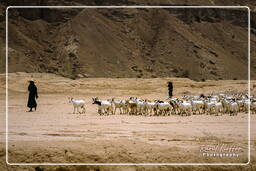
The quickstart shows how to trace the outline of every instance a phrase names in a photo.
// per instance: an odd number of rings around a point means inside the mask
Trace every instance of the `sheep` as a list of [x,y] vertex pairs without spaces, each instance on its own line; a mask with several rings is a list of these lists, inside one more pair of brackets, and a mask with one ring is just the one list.
[[98,106],[98,113],[101,115],[105,113],[108,114],[111,112],[113,114],[114,114],[113,111],[113,107],[111,103],[111,100],[100,100],[96,97],[97,98],[92,98],[93,102],[92,104],[97,104]]
[[73,114],[75,114],[76,109],[78,113],[80,113],[79,109],[80,108],[82,108],[82,112],[81,113],[85,113],[85,101],[83,100],[75,100],[74,98],[70,97],[68,97],[69,103],[73,103],[74,111],[73,109]]

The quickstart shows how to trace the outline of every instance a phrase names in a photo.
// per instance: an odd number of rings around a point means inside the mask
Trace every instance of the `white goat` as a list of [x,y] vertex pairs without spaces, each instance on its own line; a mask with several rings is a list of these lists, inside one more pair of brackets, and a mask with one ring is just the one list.
[[255,102],[251,102],[250,107],[250,108],[252,112],[252,114],[256,114],[256,100]]
[[182,100],[178,102],[180,111],[180,113],[183,117],[183,113],[184,114],[187,116],[191,115],[192,111],[192,106],[189,102],[185,101],[182,101]]
[[216,101],[211,101],[208,100],[204,101],[204,106],[206,114],[211,114],[216,113]]
[[200,100],[195,100],[191,99],[190,103],[191,102],[193,113],[194,111],[195,115],[198,110],[199,114],[202,114],[204,109],[204,102]]
[[100,100],[96,97],[97,98],[92,98],[93,102],[92,104],[97,104],[98,106],[98,112],[100,115],[105,113],[108,114],[111,112],[113,114],[114,114],[113,111],[113,107],[111,103],[111,99],[110,101],[106,100]]
[[75,114],[76,109],[78,113],[80,113],[79,109],[80,108],[82,108],[82,112],[81,113],[85,113],[85,101],[83,100],[75,100],[74,98],[70,97],[68,97],[69,101],[69,103],[73,103],[73,107],[74,107],[73,113]]
[[141,114],[141,115],[145,114],[146,108],[145,110],[146,104],[145,102],[141,100],[136,98],[135,101],[135,102],[137,106],[137,114]]
[[169,102],[159,101],[159,99],[156,103],[158,111],[156,114],[159,115],[157,114],[169,115],[171,111],[172,107]]
[[229,111],[230,115],[237,115],[237,114],[239,110],[239,108],[237,102],[233,101],[232,100],[229,104]]
[[222,111],[223,113],[223,106],[221,102],[217,102],[215,105],[215,113],[217,116],[220,112],[220,115]]
[[153,112],[155,113],[157,109],[157,104],[154,102],[148,101],[150,100],[145,100],[145,107],[146,113],[150,115],[151,117]]
[[114,114],[115,114],[117,109],[121,110],[120,111],[120,114],[127,112],[125,111],[126,107],[125,101],[123,100],[115,100],[113,97],[111,100],[111,103],[113,103],[115,107]]

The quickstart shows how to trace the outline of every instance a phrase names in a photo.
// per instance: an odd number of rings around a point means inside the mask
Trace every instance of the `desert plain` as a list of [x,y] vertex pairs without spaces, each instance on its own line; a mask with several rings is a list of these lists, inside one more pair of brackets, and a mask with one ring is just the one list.
[[[98,97],[102,99],[114,98],[119,99],[126,99],[134,97],[165,100],[167,96],[166,81],[172,81],[174,85],[174,97],[180,98],[185,95],[215,94],[221,92],[248,92],[248,80],[227,80],[196,82],[186,78],[83,78],[74,80],[52,74],[26,73],[18,72],[9,74],[8,79],[8,162],[13,163],[119,163],[226,163],[248,163],[248,113],[238,113],[237,117],[226,114],[217,116],[205,114],[201,115],[181,116],[177,115],[165,116],[146,116],[120,115],[118,110],[115,115],[101,116],[97,113],[97,105],[92,104],[92,97]],[[8,166],[5,162],[6,152],[5,146],[6,106],[5,95],[5,74],[0,75],[1,82],[0,115],[1,122],[0,157],[1,161],[0,170],[33,170],[37,169],[52,170],[98,170],[167,170],[181,168],[181,166],[142,166],[127,166],[123,167],[117,166],[68,166],[64,168],[60,166]],[[38,88],[38,109],[34,112],[29,112],[26,106],[28,96],[27,87],[29,78],[34,79]],[[206,156],[202,153],[208,146],[209,154],[215,146],[219,147],[215,153],[221,153],[220,146],[238,148],[239,157],[220,157]],[[255,169],[255,149],[256,145],[255,132],[256,115],[252,113],[250,117],[251,125],[251,139],[250,144],[251,160],[249,165],[244,167],[248,170]],[[73,114],[73,107],[66,97],[72,97],[86,101],[86,114]],[[256,81],[252,79],[250,89],[255,96],[255,87]],[[234,170],[241,170],[242,166],[229,166]],[[224,169],[228,166],[213,166],[213,169]],[[204,170],[210,166],[198,166],[197,170]],[[184,167],[188,170],[193,168]]]

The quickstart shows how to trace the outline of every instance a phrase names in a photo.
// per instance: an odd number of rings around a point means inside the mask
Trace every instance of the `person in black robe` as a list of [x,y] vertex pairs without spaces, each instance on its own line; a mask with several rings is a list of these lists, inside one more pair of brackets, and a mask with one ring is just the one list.
[[170,99],[173,95],[173,86],[172,82],[168,82],[168,89],[169,97]]
[[38,99],[37,88],[35,84],[34,81],[29,81],[30,83],[28,87],[29,94],[27,106],[28,107],[30,108],[29,112],[32,112],[32,110],[34,107],[36,111],[37,106],[36,99],[37,97]]

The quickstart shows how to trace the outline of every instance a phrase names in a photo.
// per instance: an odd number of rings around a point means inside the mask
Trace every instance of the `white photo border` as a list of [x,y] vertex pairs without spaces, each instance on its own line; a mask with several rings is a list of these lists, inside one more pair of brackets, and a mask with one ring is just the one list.
[[225,166],[230,165],[238,165],[242,166],[247,165],[250,163],[250,139],[251,141],[250,132],[251,134],[250,127],[250,119],[251,115],[250,110],[250,105],[248,105],[248,161],[245,163],[10,163],[8,160],[8,11],[9,9],[18,8],[87,8],[91,9],[102,8],[110,9],[114,8],[118,9],[129,8],[133,9],[136,8],[212,8],[223,9],[228,8],[235,9],[242,8],[247,9],[248,15],[248,94],[250,97],[250,41],[250,32],[251,28],[250,19],[250,8],[247,6],[8,6],[6,9],[6,148],[6,163],[9,165],[25,165],[23,166],[30,165],[60,165],[64,166],[71,165],[142,165],[161,166],[165,165],[186,166],[195,166],[210,165],[214,166],[221,165]]

